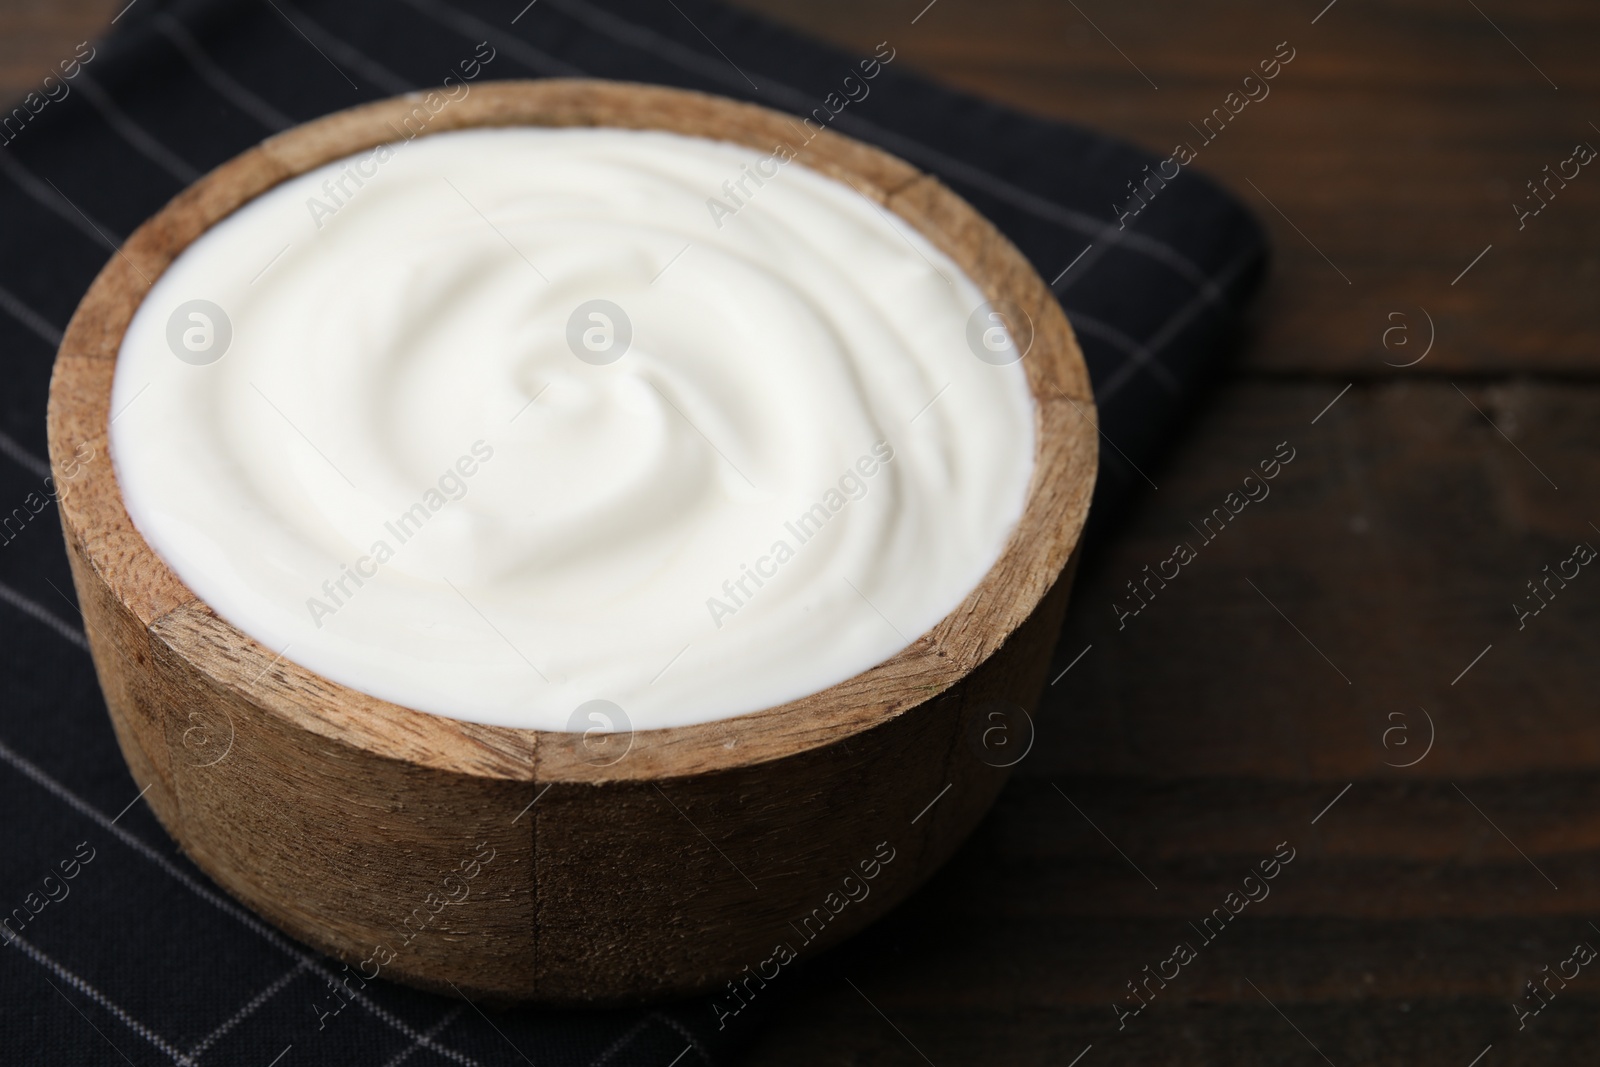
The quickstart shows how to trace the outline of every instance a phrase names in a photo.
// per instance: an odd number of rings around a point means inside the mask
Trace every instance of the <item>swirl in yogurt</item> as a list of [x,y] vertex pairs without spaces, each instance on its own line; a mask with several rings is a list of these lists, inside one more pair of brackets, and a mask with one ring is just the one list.
[[271,189],[199,237],[151,288],[122,343],[112,397],[111,451],[128,512],[153,549],[215,612],[269,648],[336,682],[415,709],[472,721],[559,731],[587,701],[612,701],[637,729],[710,721],[781,704],[834,685],[894,655],[956,607],[995,562],[1022,512],[1033,463],[1035,411],[1021,367],[975,357],[967,326],[984,297],[946,255],[847,185],[791,162],[730,220],[710,217],[706,200],[768,154],[722,142],[644,131],[504,129],[443,133],[332,164]]

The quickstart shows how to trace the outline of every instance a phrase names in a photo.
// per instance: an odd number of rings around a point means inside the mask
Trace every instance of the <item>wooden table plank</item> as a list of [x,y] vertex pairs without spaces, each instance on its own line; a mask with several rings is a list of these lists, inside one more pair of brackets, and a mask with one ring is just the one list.
[[103,0],[7,0],[0,8],[0,100],[12,106],[28,92],[40,90],[43,77],[56,69],[59,62],[72,58],[78,42],[91,41],[103,34],[110,20],[126,2],[114,3]]
[[[1057,660],[1096,646],[1047,696],[1048,705],[1074,724],[1070,746],[1058,750],[1042,735],[1040,761],[1063,771],[1152,775],[1249,774],[1330,779],[1370,770],[1390,713],[1405,713],[1420,731],[1425,706],[1442,728],[1424,774],[1479,775],[1600,766],[1600,722],[1594,717],[1595,668],[1585,650],[1600,627],[1600,566],[1587,567],[1520,631],[1513,601],[1537,606],[1525,584],[1569,557],[1579,541],[1600,547],[1600,456],[1592,446],[1600,402],[1592,388],[1525,382],[1484,387],[1410,382],[1354,387],[1313,426],[1310,421],[1339,391],[1337,384],[1238,383],[1222,391],[1164,472],[1128,530],[1084,571]],[[1296,451],[1262,502],[1249,504],[1208,543],[1194,530],[1281,441]],[[1138,606],[1124,583],[1142,578],[1181,542],[1195,545],[1197,556],[1135,616],[1120,621],[1114,605]],[[1455,685],[1456,677],[1491,643],[1495,647]],[[1183,708],[1164,710],[1174,694],[1183,694]]]
[[[1270,229],[1279,260],[1261,308],[1259,338],[1241,356],[1247,367],[1360,375],[1390,374],[1422,349],[1386,351],[1381,342],[1392,311],[1406,313],[1420,334],[1424,307],[1436,324],[1438,343],[1413,373],[1600,373],[1600,175],[1587,168],[1519,233],[1512,202],[1547,164],[1554,167],[1582,140],[1600,149],[1599,69],[1589,54],[1600,35],[1600,8],[1567,0],[1478,6],[1561,87],[1558,92],[1470,5],[1449,0],[1418,0],[1382,5],[1343,0],[1310,24],[1327,0],[1289,5],[1253,0],[1201,5],[1149,0],[1131,5],[1039,3],[1035,0],[941,1],[910,24],[924,3],[898,0],[828,0],[801,6],[778,0],[736,1],[863,55],[887,39],[900,51],[897,63],[1027,110],[1112,131],[1166,156],[1182,140],[1200,149],[1195,165],[1220,179],[1256,210]],[[1249,105],[1208,145],[1193,130],[1284,40],[1296,53],[1260,101]],[[1451,281],[1490,243],[1495,248],[1455,286]]]

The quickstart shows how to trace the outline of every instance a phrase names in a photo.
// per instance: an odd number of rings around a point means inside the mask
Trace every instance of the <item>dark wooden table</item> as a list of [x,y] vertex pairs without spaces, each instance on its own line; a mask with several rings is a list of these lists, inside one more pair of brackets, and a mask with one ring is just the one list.
[[[1600,539],[1600,170],[1585,167],[1520,227],[1514,206],[1582,140],[1600,148],[1600,8],[1570,0],[1335,0],[1104,3],[926,0],[739,1],[862,54],[889,39],[907,65],[1028,110],[1098,126],[1165,153],[1285,40],[1297,58],[1198,161],[1255,207],[1272,232],[1278,256],[1250,340],[1116,543],[1082,576],[1056,670],[1075,664],[1048,692],[1035,744],[989,819],[943,872],[887,920],[823,962],[753,1050],[754,1064],[1398,1064],[1452,1067],[1596,1063],[1600,967],[1586,966],[1518,1029],[1525,982],[1557,971],[1579,942],[1600,943],[1600,569],[1586,566],[1520,627],[1513,603],[1535,606],[1525,585]],[[1269,499],[1250,508],[1121,631],[1111,604],[1283,440],[1297,452]],[[18,94],[64,46],[98,31],[118,3],[34,1],[0,8],[0,93]],[[1292,848],[1294,858],[1209,942],[1198,927],[1213,910],[1239,902],[1260,862]],[[1128,982],[1150,1003],[1120,1028],[1116,1005],[1136,1007]],[[1195,958],[1170,963],[1181,941]]]

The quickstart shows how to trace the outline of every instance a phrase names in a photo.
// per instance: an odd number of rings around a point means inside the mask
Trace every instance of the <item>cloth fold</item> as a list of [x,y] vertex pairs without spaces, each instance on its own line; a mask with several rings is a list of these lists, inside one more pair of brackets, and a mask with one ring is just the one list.
[[[910,73],[912,36],[852,56],[711,0],[343,0],[138,0],[123,11],[110,38],[74,49],[15,109],[0,114],[0,571],[0,805],[6,815],[0,875],[0,1023],[8,1062],[455,1064],[728,1064],[761,1023],[752,1011],[720,1027],[710,1000],[608,1012],[495,1011],[378,982],[331,1014],[338,964],[292,942],[222,893],[177,850],[142,803],[109,729],[74,602],[45,460],[45,404],[52,356],[78,299],[123,238],[197,176],[288,125],[402,91],[438,88],[476,58],[478,79],[580,76],[669,84],[751,100],[883,147],[942,179],[998,225],[1051,283],[1079,336],[1095,385],[1104,443],[1092,527],[1098,537],[1140,487],[1197,391],[1213,375],[1266,264],[1263,231],[1235,199],[1188,168],[1164,187],[1141,186],[1158,157],[1104,136],[993,105]],[[1146,194],[1137,218],[1118,217],[1137,190]]]

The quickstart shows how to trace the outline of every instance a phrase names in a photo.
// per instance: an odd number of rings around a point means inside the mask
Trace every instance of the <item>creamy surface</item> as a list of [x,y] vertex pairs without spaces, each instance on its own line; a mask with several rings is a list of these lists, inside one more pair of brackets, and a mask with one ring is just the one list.
[[779,157],[709,140],[638,131],[517,129],[444,133],[354,157],[287,182],[251,202],[196,241],[149,291],[122,345],[112,396],[111,452],[130,516],[159,556],[221,616],[274,651],[336,682],[412,708],[471,721],[555,730],[591,727],[573,713],[590,700],[612,701],[636,730],[708,721],[781,704],[843,681],[895,654],[957,606],[994,563],[1021,513],[1033,462],[1034,410],[1020,363],[975,356],[968,325],[984,298],[951,260],[847,185]]

